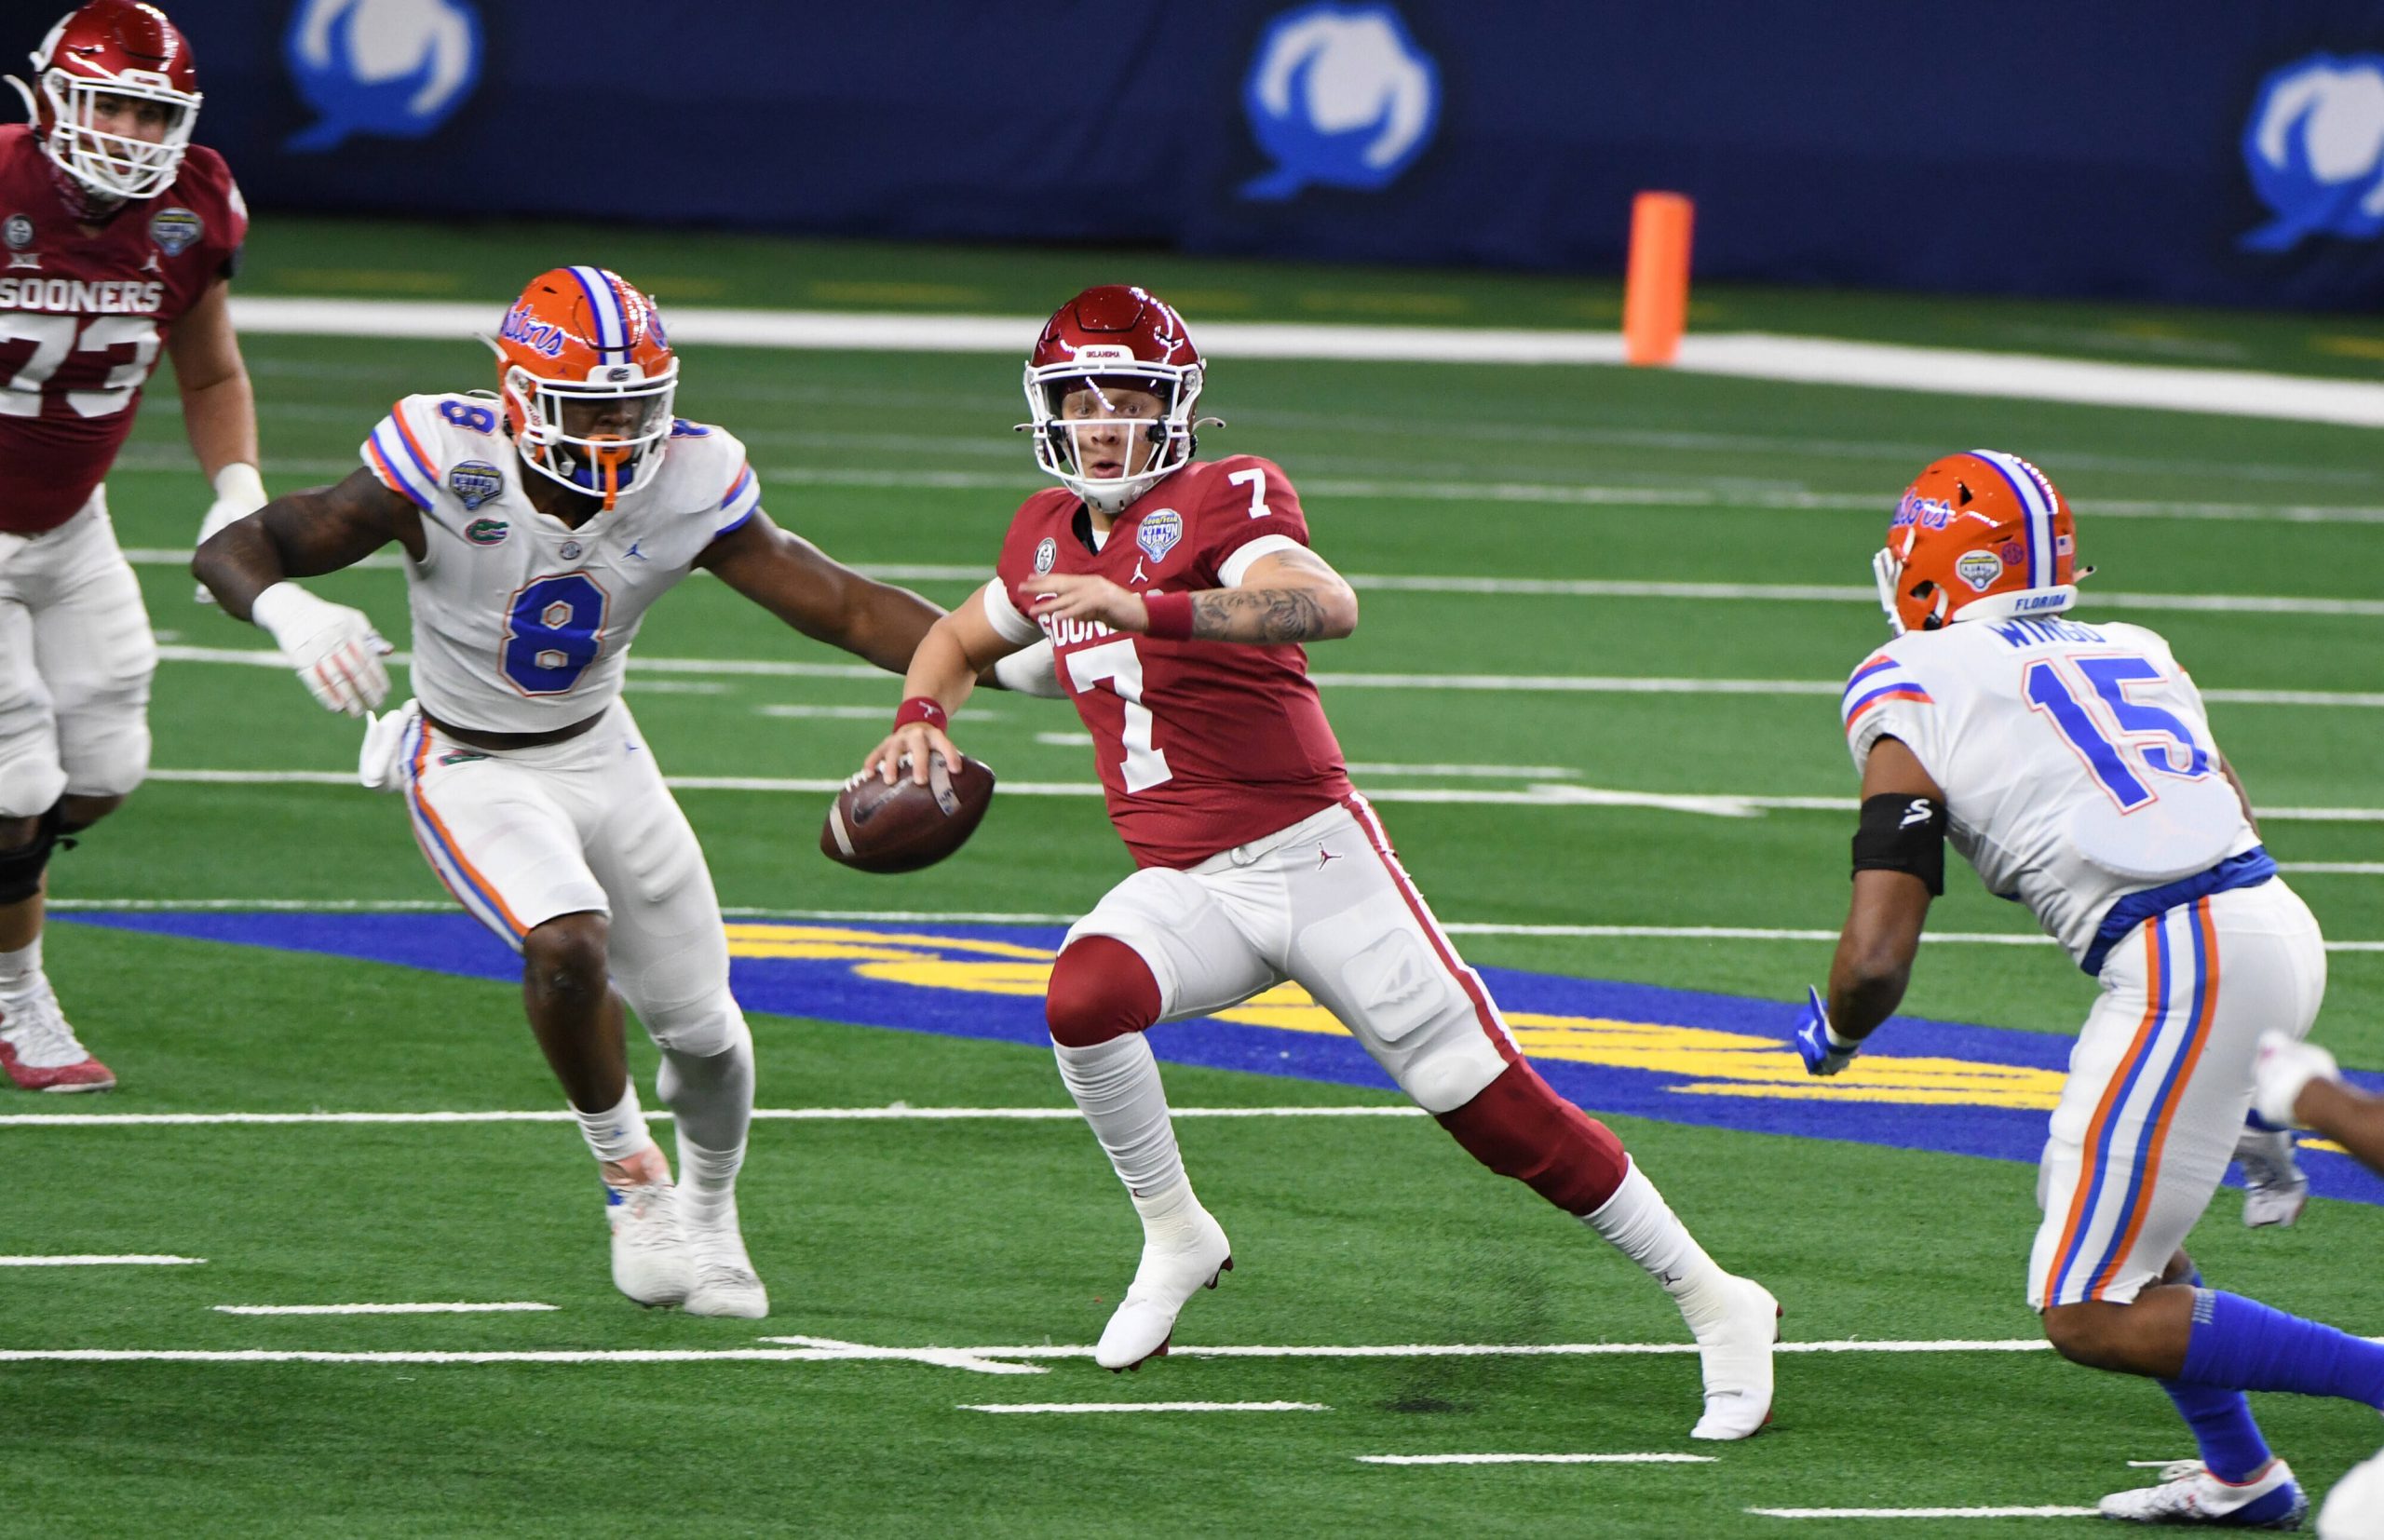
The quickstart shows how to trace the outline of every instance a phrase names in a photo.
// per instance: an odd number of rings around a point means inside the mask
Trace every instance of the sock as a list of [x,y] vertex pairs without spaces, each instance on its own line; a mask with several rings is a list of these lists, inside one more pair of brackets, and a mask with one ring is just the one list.
[[633,1077],[627,1079],[622,1099],[616,1106],[597,1113],[573,1108],[588,1147],[600,1162],[617,1162],[630,1159],[654,1144],[640,1106]]
[[0,994],[21,993],[36,986],[43,973],[42,938],[37,934],[26,947],[12,951],[0,951]]
[[2264,1469],[2273,1456],[2254,1419],[2245,1396],[2241,1390],[2178,1380],[2165,1380],[2159,1382],[2194,1434],[2205,1466],[2223,1481],[2241,1484]]
[[1129,1192],[1139,1198],[1161,1198],[1181,1183],[1188,1189],[1155,1058],[1144,1035],[1135,1033],[1088,1047],[1054,1044],[1061,1076]]
[[1673,1296],[1693,1331],[1720,1317],[1731,1303],[1726,1284],[1731,1277],[1717,1266],[1670,1209],[1660,1194],[1632,1160],[1619,1188],[1602,1207],[1583,1217],[1582,1222],[1644,1268]]
[[2283,1313],[2247,1298],[2211,1289],[2198,1289],[2185,1364],[2179,1378],[2195,1385],[2246,1390],[2281,1390],[2356,1400],[2384,1411],[2384,1345],[2351,1336],[2329,1326]]
[[735,1226],[734,1185],[745,1154],[754,1096],[754,1059],[750,1033],[741,1030],[730,1048],[711,1056],[697,1056],[664,1047],[657,1092],[675,1115],[680,1160],[679,1190],[683,1223],[696,1227]]

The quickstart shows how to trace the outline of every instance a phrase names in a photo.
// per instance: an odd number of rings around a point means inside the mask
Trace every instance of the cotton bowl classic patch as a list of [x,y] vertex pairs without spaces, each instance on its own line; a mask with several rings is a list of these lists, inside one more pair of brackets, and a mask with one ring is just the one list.
[[[504,489],[502,475],[495,466],[475,460],[466,460],[455,465],[449,473],[448,485],[469,511],[500,494]],[[501,539],[505,527],[500,521],[485,520],[498,531],[497,539]],[[494,544],[495,539],[478,541],[482,544]]]
[[[2074,1038],[1898,1017],[1885,1045],[1828,1081],[1808,1077],[1789,1037],[1794,1008],[1779,1002],[1487,967],[1481,968],[1518,1043],[1559,1091],[1595,1114],[2028,1162],[2039,1159]],[[747,1010],[958,1037],[1003,1040],[1049,1051],[1044,1000],[1058,927],[741,921],[727,925],[734,992]],[[77,913],[74,923],[353,958],[518,983],[520,959],[467,914]],[[1330,1014],[1290,983],[1204,1019],[1156,1027],[1148,1033],[1155,1054],[1168,1061],[1394,1090],[1381,1071]],[[2304,1142],[2304,1163],[2318,1195],[2384,1206],[2384,1182],[2327,1144]],[[2352,1080],[2384,1089],[2384,1077],[2353,1074]]]

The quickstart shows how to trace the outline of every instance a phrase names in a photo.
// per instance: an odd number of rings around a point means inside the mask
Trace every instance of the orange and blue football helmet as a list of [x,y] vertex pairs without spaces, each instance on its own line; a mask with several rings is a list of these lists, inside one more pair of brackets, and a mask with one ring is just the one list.
[[653,301],[609,270],[583,265],[554,269],[532,280],[508,313],[493,345],[498,354],[501,399],[520,453],[526,465],[559,483],[603,498],[604,508],[651,480],[660,468],[670,433],[678,364]]
[[1881,602],[1894,634],[1936,629],[1958,620],[2048,615],[2070,609],[2078,598],[2074,518],[2066,501],[2037,466],[2010,453],[1981,450],[1939,458],[1923,471],[1899,500],[1886,542],[1873,562]]

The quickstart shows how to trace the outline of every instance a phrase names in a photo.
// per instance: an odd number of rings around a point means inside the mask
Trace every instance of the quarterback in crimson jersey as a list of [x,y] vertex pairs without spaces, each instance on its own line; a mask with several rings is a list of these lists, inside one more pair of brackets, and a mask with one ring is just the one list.
[[93,0],[59,20],[33,55],[34,82],[14,82],[33,111],[31,124],[0,128],[0,1066],[20,1087],[52,1091],[105,1090],[115,1081],[69,1028],[40,962],[47,864],[55,847],[116,807],[144,777],[151,745],[144,714],[156,652],[138,585],[112,534],[103,483],[162,349],[172,356],[187,436],[216,493],[201,536],[263,505],[252,396],[230,318],[226,291],[247,231],[247,210],[222,158],[189,141],[201,99],[189,45],[159,9],[129,0]]
[[1354,789],[1307,671],[1302,643],[1349,635],[1359,612],[1351,588],[1314,552],[1297,494],[1280,467],[1260,458],[1193,459],[1203,365],[1177,314],[1145,290],[1109,285],[1086,290],[1057,311],[1036,343],[1025,374],[1038,463],[1062,483],[1021,507],[982,596],[939,620],[912,660],[894,732],[871,753],[863,773],[927,779],[930,753],[958,759],[943,726],[986,666],[1049,639],[1059,680],[1090,732],[1112,819],[1140,868],[1072,928],[1052,967],[1046,1009],[1062,1075],[1131,1196],[1145,1229],[1140,1267],[1095,1350],[1102,1366],[1127,1370],[1166,1351],[1181,1307],[1234,1264],[1226,1232],[1192,1194],[1145,1030],[1158,1021],[1205,1015],[1291,980],[1333,1012],[1405,1091],[1487,1167],[1523,1181],[1619,1248],[1673,1294],[1700,1345],[1706,1399],[1695,1438],[1745,1439],[1769,1419],[1777,1303],[1765,1289],[1714,1263],[1608,1129],[1557,1096],[1522,1057],[1479,976],[1462,962],[1400,863],[1374,810]]

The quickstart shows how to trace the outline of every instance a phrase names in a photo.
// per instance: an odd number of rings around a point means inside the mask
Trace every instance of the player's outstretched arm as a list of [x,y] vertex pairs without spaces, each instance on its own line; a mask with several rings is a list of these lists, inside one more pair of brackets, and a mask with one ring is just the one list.
[[415,507],[361,468],[335,486],[289,494],[230,524],[200,545],[192,570],[231,616],[251,620],[270,633],[316,698],[329,709],[357,716],[377,707],[387,695],[388,679],[379,658],[390,650],[362,612],[321,600],[289,580],[344,569],[395,539],[418,561],[426,550]]
[[1100,621],[1123,630],[1163,637],[1272,645],[1337,639],[1353,633],[1360,616],[1357,597],[1346,580],[1315,552],[1303,548],[1274,552],[1253,562],[1240,587],[1144,597],[1096,575],[1054,574],[1036,581],[1046,593],[1029,612],[1035,616]]
[[942,613],[938,607],[912,591],[874,581],[839,564],[806,541],[779,528],[760,510],[706,547],[696,562],[806,636],[850,652],[882,669],[898,673],[907,669],[919,644]]
[[[175,327],[168,342],[181,399],[186,434],[214,494],[194,545],[202,544],[224,528],[261,507],[267,499],[258,469],[259,453],[252,388],[230,317],[227,281],[217,280]],[[212,601],[202,586],[196,597],[202,602]]]
[[1832,965],[1826,1000],[1809,1003],[1797,1033],[1808,1066],[1815,1074],[1834,1074],[1844,1068],[1859,1047],[1894,1010],[1904,994],[1931,898],[1943,891],[1943,849],[1945,817],[1943,793],[1905,744],[1890,736],[1876,742],[1864,765],[1861,823],[1853,844],[1853,895]]

